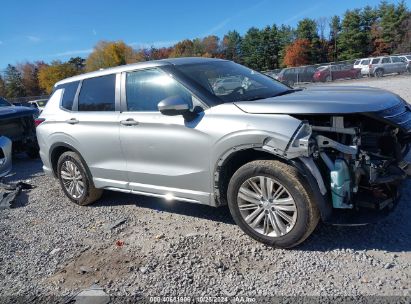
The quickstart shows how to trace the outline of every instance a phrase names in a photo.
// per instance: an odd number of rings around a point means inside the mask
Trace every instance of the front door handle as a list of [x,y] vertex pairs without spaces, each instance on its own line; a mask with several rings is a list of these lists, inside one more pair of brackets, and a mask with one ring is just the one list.
[[67,120],[66,119],[66,123],[72,124],[76,124],[79,123],[79,120],[75,119],[77,118],[72,118]]
[[130,119],[120,121],[121,124],[125,126],[130,126],[137,125],[140,123],[131,118],[128,118]]

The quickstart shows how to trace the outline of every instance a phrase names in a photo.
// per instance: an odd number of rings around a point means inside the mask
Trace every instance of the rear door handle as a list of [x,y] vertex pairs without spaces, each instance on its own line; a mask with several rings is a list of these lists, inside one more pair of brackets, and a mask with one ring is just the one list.
[[77,118],[72,118],[67,120],[66,119],[66,123],[72,124],[76,124],[79,123],[79,120],[75,119]]
[[125,126],[130,126],[137,125],[140,123],[131,118],[128,118],[130,119],[120,121],[121,124]]

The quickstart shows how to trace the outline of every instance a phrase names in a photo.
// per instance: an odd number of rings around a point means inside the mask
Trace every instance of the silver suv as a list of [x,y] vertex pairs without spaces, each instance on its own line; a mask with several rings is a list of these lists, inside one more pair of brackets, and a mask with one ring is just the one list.
[[[44,171],[58,178],[63,190],[70,200],[80,205],[87,205],[97,200],[104,189],[214,206],[228,205],[235,222],[250,236],[261,242],[278,247],[292,247],[306,239],[315,228],[319,220],[329,223],[361,224],[374,220],[394,207],[399,196],[401,181],[408,177],[410,169],[403,157],[408,151],[411,127],[411,111],[405,101],[390,92],[364,87],[315,87],[308,89],[294,89],[250,69],[226,60],[192,58],[180,58],[134,64],[94,72],[62,80],[55,85],[54,92],[37,122],[37,134]],[[218,79],[239,79],[238,86],[221,92],[214,85]]]
[[387,56],[383,57],[372,58],[369,65],[362,66],[361,73],[363,75],[369,75],[379,77],[381,77],[386,74],[398,73],[399,74],[405,73],[407,70],[407,64],[402,61],[398,56]]

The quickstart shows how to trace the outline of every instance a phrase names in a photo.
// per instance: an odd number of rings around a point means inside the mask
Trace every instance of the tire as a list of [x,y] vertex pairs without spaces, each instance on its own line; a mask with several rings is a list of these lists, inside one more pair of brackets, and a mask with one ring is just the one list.
[[[260,160],[248,163],[238,169],[232,177],[229,183],[227,194],[229,209],[234,220],[241,229],[252,238],[267,245],[282,248],[288,248],[295,247],[306,239],[314,230],[319,220],[319,211],[314,201],[307,181],[300,175],[296,169],[279,161],[269,160]],[[256,186],[261,191],[261,178],[269,186],[270,180],[274,183],[272,189],[270,196],[276,195],[276,191],[280,189],[280,195],[271,202],[261,198],[256,199],[254,195],[250,195],[248,191],[254,192]],[[259,224],[253,228],[246,220],[252,223],[262,217],[260,212],[264,213],[264,219],[260,220]],[[283,218],[285,212],[292,221],[287,222]],[[283,200],[283,203],[288,202],[286,206],[279,204],[279,200]],[[278,208],[286,207],[288,210],[283,209],[274,211],[269,211]],[[261,221],[265,224],[270,221],[270,225],[261,225]],[[256,212],[256,217],[250,216],[253,212]],[[249,200],[250,196],[254,200],[252,204]],[[282,192],[280,185],[284,188],[286,192]],[[273,206],[277,201],[277,207]],[[259,207],[250,206],[254,204]],[[254,186],[250,185],[254,182]],[[276,230],[273,226],[277,226]]]
[[331,82],[332,81],[332,77],[329,75],[327,75],[326,79],[325,77],[325,82]]
[[379,78],[383,77],[384,73],[385,72],[381,69],[377,69],[374,73],[375,77]]
[[[95,188],[91,176],[87,172],[86,168],[78,154],[72,151],[63,153],[59,158],[57,165],[57,175],[61,186],[66,196],[73,202],[82,206],[88,205],[96,201],[101,197],[103,190]],[[70,188],[73,184],[73,190],[71,193]],[[73,176],[77,181],[72,180]],[[79,191],[82,187],[83,191]],[[78,189],[75,185],[78,185]]]

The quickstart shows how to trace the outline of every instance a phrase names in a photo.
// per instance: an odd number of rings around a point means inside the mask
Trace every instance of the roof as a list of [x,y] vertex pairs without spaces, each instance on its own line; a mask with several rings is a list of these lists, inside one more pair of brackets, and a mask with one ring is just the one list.
[[97,77],[121,72],[160,66],[171,65],[180,65],[193,64],[215,62],[223,62],[227,60],[213,58],[193,57],[182,57],[180,58],[171,58],[159,60],[148,61],[119,66],[100,70],[82,74],[67,78],[60,81],[55,84],[55,86],[70,82],[77,81],[93,77]]

